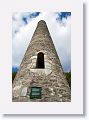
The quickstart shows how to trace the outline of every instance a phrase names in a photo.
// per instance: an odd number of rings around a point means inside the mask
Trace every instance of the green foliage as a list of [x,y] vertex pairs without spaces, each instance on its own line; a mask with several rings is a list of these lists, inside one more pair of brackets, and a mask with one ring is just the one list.
[[12,83],[15,77],[17,72],[12,72]]
[[68,72],[64,73],[66,77],[68,84],[69,82],[70,89],[71,87],[71,72]]

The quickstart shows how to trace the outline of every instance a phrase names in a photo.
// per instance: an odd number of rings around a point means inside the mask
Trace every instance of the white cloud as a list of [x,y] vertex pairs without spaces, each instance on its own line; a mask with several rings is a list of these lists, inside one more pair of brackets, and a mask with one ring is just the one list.
[[21,62],[27,48],[34,32],[37,24],[38,22],[38,21],[42,20],[42,19],[46,21],[47,25],[53,41],[56,48],[57,52],[62,64],[63,68],[65,71],[69,71],[71,66],[71,18],[69,17],[61,19],[63,20],[59,22],[58,23],[56,19],[57,15],[58,14],[52,13],[41,13],[38,17],[34,18],[26,25],[24,25],[23,21],[22,23],[21,16],[23,14],[18,14],[18,12],[15,16],[16,21],[13,21],[13,30],[14,32],[16,30],[18,31],[15,35],[13,31],[13,34],[14,34],[13,36],[12,49],[13,47],[12,52],[13,55],[12,60],[13,66],[19,66]]

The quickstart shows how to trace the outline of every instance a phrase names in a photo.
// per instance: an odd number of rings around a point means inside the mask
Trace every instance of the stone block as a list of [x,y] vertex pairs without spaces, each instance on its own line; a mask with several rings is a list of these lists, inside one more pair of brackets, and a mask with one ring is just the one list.
[[21,95],[19,96],[26,96],[27,92],[27,87],[23,87],[21,91]]

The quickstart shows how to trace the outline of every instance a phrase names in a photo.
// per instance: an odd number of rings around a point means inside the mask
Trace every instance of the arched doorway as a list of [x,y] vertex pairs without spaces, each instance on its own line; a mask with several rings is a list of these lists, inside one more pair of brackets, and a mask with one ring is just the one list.
[[44,54],[41,52],[39,52],[37,56],[36,68],[39,68],[42,69],[40,68],[44,69]]

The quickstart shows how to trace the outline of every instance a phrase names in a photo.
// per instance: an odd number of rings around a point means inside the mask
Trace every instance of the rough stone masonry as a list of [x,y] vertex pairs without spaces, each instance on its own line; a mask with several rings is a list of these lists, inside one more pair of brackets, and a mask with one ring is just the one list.
[[59,59],[54,45],[48,29],[45,21],[42,20],[38,22],[37,27],[34,33],[30,43],[27,49],[20,66],[20,69],[16,75],[12,85],[12,101],[15,102],[70,102],[71,100],[71,93],[70,88],[68,84],[65,76],[63,72],[62,66]]

